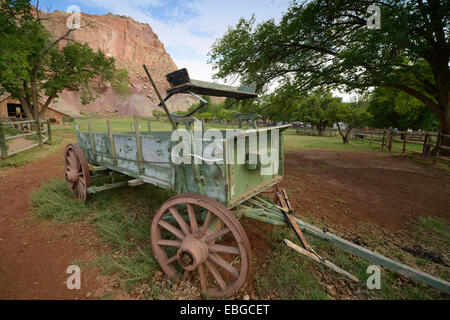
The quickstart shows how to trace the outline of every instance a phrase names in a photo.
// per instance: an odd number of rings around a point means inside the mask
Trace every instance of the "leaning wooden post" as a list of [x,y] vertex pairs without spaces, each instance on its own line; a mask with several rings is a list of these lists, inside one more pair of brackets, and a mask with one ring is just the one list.
[[436,164],[438,160],[439,156],[441,140],[442,136],[441,138],[441,134],[439,131],[438,134],[436,144],[436,151],[434,155],[433,164]]
[[7,145],[4,132],[4,126],[3,121],[0,120],[0,155],[1,159],[6,159],[7,157]]
[[406,150],[407,134],[409,134],[405,131],[403,134],[403,140],[402,153],[405,154]]
[[52,141],[52,137],[51,128],[50,121],[48,118],[47,123],[47,127],[48,137],[48,141]]

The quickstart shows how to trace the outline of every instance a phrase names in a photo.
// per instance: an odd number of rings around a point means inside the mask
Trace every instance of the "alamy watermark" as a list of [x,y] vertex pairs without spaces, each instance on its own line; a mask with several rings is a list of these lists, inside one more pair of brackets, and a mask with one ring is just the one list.
[[76,30],[81,28],[81,10],[79,6],[75,5],[70,5],[66,10],[67,13],[70,13],[70,16],[67,18],[66,23],[67,28],[71,30]]
[[67,274],[71,274],[68,278],[66,282],[66,285],[69,290],[80,289],[81,289],[81,270],[79,266],[75,265],[71,265],[67,268],[66,272]]
[[367,274],[371,274],[368,278],[366,282],[366,285],[369,290],[377,289],[381,289],[381,270],[379,266],[377,265],[369,265],[366,271]]
[[278,173],[279,169],[280,146],[279,143],[279,128],[274,128],[257,130],[253,129],[244,130],[240,129],[227,129],[223,131],[216,129],[209,129],[204,131],[201,121],[194,121],[193,130],[189,131],[185,129],[177,129],[172,132],[171,140],[173,144],[171,155],[171,159],[173,163],[178,165],[185,164],[200,164],[205,163],[209,165],[216,164],[237,164],[246,165],[254,169],[259,169],[261,175],[273,175]]
[[367,28],[370,29],[380,29],[381,27],[381,10],[379,6],[375,4],[371,4],[373,5],[368,6],[367,11],[368,14],[372,14],[368,17],[367,22]]

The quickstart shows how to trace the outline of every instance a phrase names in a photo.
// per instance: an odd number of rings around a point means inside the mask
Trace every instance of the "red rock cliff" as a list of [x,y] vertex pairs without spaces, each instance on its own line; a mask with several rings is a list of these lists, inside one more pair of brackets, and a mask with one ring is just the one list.
[[[81,105],[78,93],[65,91],[55,103],[53,107],[64,112],[75,114],[89,113],[106,114],[149,116],[159,102],[146,76],[142,66],[144,63],[148,66],[157,85],[163,95],[168,86],[164,76],[168,73],[177,70],[177,67],[165,49],[163,44],[148,24],[138,23],[129,17],[110,14],[101,16],[81,13],[81,26],[89,24],[89,26],[72,32],[70,37],[77,41],[88,44],[95,50],[101,49],[109,56],[115,57],[117,67],[127,69],[129,74],[131,95],[122,99],[109,88],[100,89],[98,100],[88,105]],[[55,37],[63,35],[67,30],[66,22],[70,14],[65,12],[55,11],[46,16],[51,19],[44,20],[45,25]],[[171,98],[169,106],[172,110],[185,110],[194,100],[185,96]]]

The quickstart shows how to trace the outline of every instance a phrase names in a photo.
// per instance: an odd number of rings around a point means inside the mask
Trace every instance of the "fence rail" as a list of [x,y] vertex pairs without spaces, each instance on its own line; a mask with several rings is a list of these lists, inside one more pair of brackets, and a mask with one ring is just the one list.
[[[40,125],[47,123],[47,128],[41,128],[40,132],[43,134],[47,133],[47,136],[43,135],[42,141],[26,146],[26,147],[14,150],[9,150],[8,146],[7,141],[10,141],[21,138],[35,135],[38,136],[37,125],[37,121],[33,120],[9,121],[4,121],[0,120],[0,158],[5,159],[11,156],[38,146],[47,141],[51,141],[52,139],[51,131],[50,120],[39,120]],[[10,127],[25,132],[14,136],[10,136],[6,137],[5,131],[6,127]]]
[[[298,134],[312,136],[319,136],[318,131],[317,129],[309,128],[296,128],[296,133]],[[331,136],[329,137],[335,136],[339,133],[338,132],[337,130],[325,130],[322,132],[323,136]]]
[[434,165],[439,160],[450,161],[450,157],[441,155],[442,150],[450,151],[450,147],[442,143],[446,139],[450,140],[450,135],[433,132],[412,132],[392,130],[359,130],[352,133],[352,137],[358,140],[372,144],[376,144],[380,145],[382,149],[387,148],[390,152],[394,149],[400,150],[404,154],[408,153],[420,154],[422,160],[432,160]]

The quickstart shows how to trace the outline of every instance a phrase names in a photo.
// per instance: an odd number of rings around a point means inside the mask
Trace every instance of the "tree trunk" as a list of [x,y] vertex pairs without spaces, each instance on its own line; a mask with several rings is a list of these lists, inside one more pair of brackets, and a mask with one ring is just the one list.
[[[448,104],[445,109],[445,107],[444,106],[443,111],[441,117],[441,133],[445,135],[450,135],[450,107]],[[450,138],[442,137],[441,144],[441,145],[445,146],[450,147]],[[440,152],[443,156],[450,156],[450,151],[441,149]]]
[[22,106],[27,120],[34,120],[34,115],[33,111],[31,107],[28,103],[24,97],[20,96],[19,95],[19,100]]

